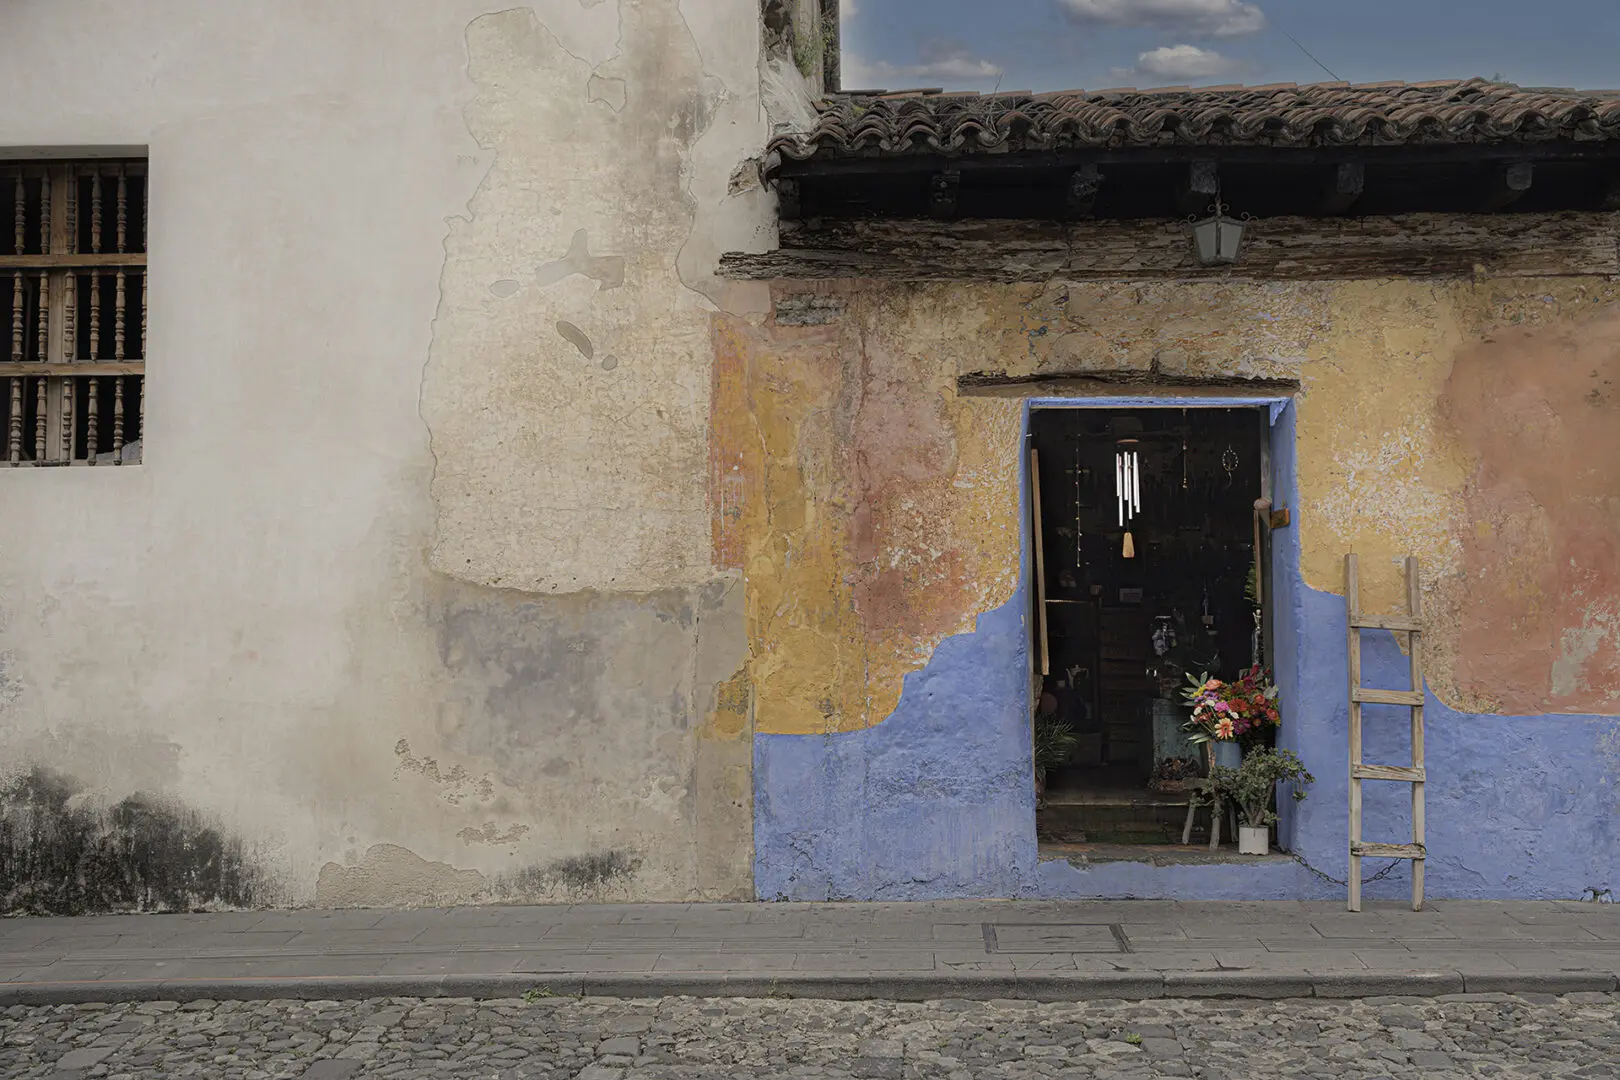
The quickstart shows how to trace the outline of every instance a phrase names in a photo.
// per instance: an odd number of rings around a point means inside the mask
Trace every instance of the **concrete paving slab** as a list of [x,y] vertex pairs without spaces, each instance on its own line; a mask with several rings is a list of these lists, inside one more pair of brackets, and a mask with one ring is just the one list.
[[437,946],[469,944],[538,944],[547,938],[550,927],[529,927],[509,925],[479,926],[446,925],[425,927],[407,939],[412,945],[432,945]]
[[342,977],[362,977],[380,974],[389,960],[387,956],[364,957],[335,957],[309,956],[283,959],[221,960],[196,960],[173,963],[166,970],[165,979],[201,980],[231,978],[263,978],[268,979]]
[[787,974],[793,971],[794,954],[772,954],[738,955],[725,953],[695,952],[661,953],[651,970],[662,972],[751,973],[773,972]]
[[801,972],[820,972],[836,974],[855,973],[932,972],[935,966],[932,952],[851,950],[844,951],[800,952],[794,956],[793,970]]
[[476,954],[458,953],[444,953],[393,957],[385,962],[377,974],[386,976],[429,976],[503,974],[512,972],[527,958],[523,953],[491,954],[481,952]]
[[967,971],[1032,971],[1077,970],[1076,957],[1071,954],[1019,953],[987,954],[982,950],[938,951],[933,953],[936,970]]
[[657,951],[618,953],[524,953],[510,970],[520,973],[569,973],[578,974],[605,973],[650,972],[660,955]]

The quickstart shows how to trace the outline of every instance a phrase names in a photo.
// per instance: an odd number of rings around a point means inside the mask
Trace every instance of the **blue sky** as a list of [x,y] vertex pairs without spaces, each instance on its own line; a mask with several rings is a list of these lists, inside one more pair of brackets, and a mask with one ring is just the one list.
[[1339,78],[1357,82],[1498,76],[1523,85],[1574,86],[1591,89],[1620,88],[1620,0],[1107,0],[843,0],[843,87],[896,89],[935,86],[964,90],[1049,90],[1119,86],[1326,81],[1333,77],[1301,50],[1302,45]]

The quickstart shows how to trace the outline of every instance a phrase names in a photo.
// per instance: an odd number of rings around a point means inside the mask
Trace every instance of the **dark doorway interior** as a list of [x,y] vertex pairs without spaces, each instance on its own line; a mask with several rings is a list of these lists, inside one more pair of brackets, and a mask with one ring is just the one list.
[[1190,672],[1232,678],[1254,662],[1263,644],[1253,586],[1255,559],[1255,500],[1261,496],[1267,411],[1255,408],[1159,408],[1143,409],[1043,408],[1031,413],[1031,442],[1039,468],[1033,486],[1040,504],[1039,570],[1034,631],[1035,668],[1041,689],[1037,711],[1066,721],[1077,740],[1067,759],[1048,769],[1037,821],[1042,840],[1054,843],[1180,843],[1188,795],[1176,789],[1177,762],[1200,761],[1203,756],[1185,741],[1180,691]]

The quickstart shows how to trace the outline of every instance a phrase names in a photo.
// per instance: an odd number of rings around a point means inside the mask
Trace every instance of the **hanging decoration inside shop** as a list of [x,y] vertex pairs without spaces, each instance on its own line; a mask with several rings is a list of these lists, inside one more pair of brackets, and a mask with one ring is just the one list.
[[1138,439],[1120,439],[1116,445],[1116,497],[1119,525],[1124,531],[1122,554],[1123,558],[1134,558],[1135,554],[1130,522],[1141,510],[1140,483],[1140,456],[1137,448]]
[[1221,465],[1227,476],[1226,486],[1229,490],[1233,486],[1234,476],[1240,462],[1239,455],[1230,443],[1221,456]]
[[1085,471],[1082,465],[1082,448],[1078,438],[1075,444],[1075,463],[1074,467],[1075,489],[1074,500],[1075,532],[1074,547],[1076,568],[1083,566],[1082,547],[1083,530],[1082,525],[1082,481]]
[[1177,643],[1172,615],[1157,615],[1155,619],[1152,635],[1153,648],[1156,656],[1162,657],[1175,648]]

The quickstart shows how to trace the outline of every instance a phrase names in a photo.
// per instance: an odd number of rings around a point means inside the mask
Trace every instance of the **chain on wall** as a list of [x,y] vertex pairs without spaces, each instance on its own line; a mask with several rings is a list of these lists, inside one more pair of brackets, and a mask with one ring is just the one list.
[[0,214],[11,218],[10,236],[0,231],[0,334],[9,328],[9,339],[0,338],[0,429],[5,439],[0,459],[10,467],[139,463],[144,422],[147,309],[147,174],[145,161],[97,160],[0,164]]

